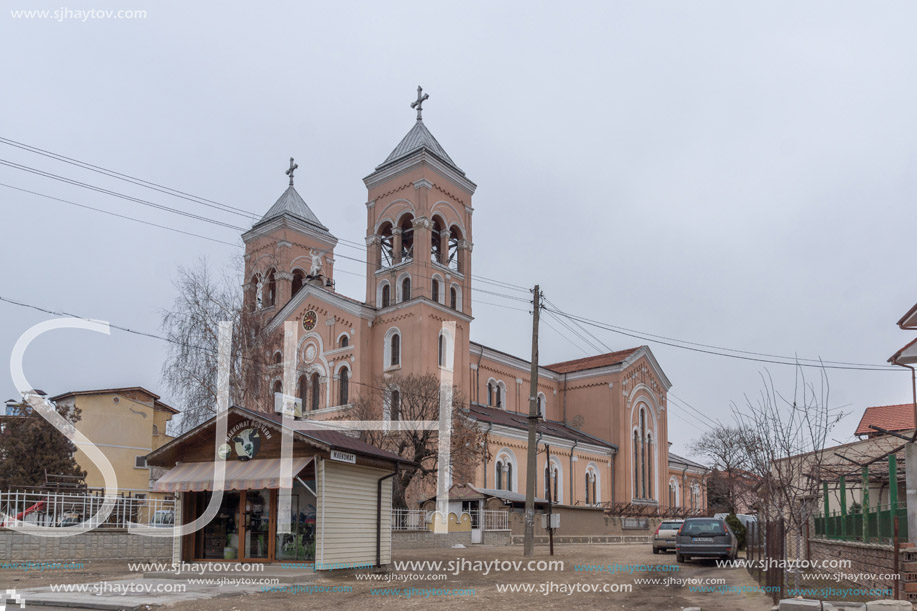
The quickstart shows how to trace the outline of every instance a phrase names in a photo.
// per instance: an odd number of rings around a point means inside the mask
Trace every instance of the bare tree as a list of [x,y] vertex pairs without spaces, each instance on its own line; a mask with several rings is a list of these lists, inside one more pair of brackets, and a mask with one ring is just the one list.
[[161,327],[170,345],[162,370],[162,378],[182,413],[177,425],[179,433],[187,431],[215,414],[219,325],[220,321],[231,321],[233,325],[230,383],[230,404],[257,408],[267,395],[265,376],[267,364],[265,350],[272,338],[264,334],[263,317],[244,311],[242,288],[236,279],[242,275],[234,268],[221,275],[213,275],[205,259],[201,259],[192,267],[179,267],[175,285],[177,295],[172,307],[162,313]]
[[[441,383],[436,376],[409,374],[386,377],[363,389],[344,418],[364,420],[439,420]],[[406,508],[408,496],[434,493],[439,460],[438,449],[439,436],[437,430],[371,431],[361,431],[361,438],[372,445],[395,453],[418,464],[418,469],[400,471],[393,488],[393,506]],[[475,469],[484,461],[486,449],[483,432],[462,407],[463,399],[457,388],[452,388],[452,428],[450,448],[450,471],[453,482],[471,482]]]
[[711,493],[714,489],[722,493],[724,507],[728,513],[736,513],[736,507],[739,499],[747,489],[748,479],[744,473],[749,465],[749,459],[746,450],[746,441],[747,433],[737,426],[729,426],[718,424],[689,446],[696,453],[705,456],[711,463],[714,470],[707,488]]
[[[807,379],[805,369],[797,364],[793,393],[788,397],[779,392],[770,373],[766,371],[761,375],[763,386],[755,402],[746,396],[746,409],[740,410],[734,405],[733,410],[742,430],[747,460],[751,471],[761,479],[759,494],[762,498],[761,509],[767,519],[785,519],[786,527],[795,543],[788,552],[801,560],[807,524],[817,509],[821,476],[826,459],[825,450],[831,430],[844,415],[829,407],[830,385],[824,368],[818,369],[819,376],[815,383]],[[798,586],[798,573],[795,577]]]

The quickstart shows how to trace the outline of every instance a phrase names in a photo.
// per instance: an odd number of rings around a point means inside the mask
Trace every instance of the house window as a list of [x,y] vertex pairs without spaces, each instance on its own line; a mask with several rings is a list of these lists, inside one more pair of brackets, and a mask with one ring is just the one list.
[[340,380],[339,405],[347,405],[349,401],[349,373],[347,367],[341,369],[339,376]]
[[144,469],[148,468],[146,457],[145,455],[139,455],[135,457],[135,468]]
[[432,281],[432,300],[438,303],[439,301],[440,284],[438,279],[434,278]]
[[159,436],[160,432],[159,433],[159,428],[158,426],[154,424],[152,427],[152,434],[155,436]]
[[387,283],[382,286],[381,304],[381,308],[389,307],[390,303],[390,285]]

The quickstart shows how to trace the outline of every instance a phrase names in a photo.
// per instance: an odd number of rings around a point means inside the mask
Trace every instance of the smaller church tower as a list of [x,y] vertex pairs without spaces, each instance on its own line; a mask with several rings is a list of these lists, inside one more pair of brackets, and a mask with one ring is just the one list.
[[294,172],[298,166],[291,157],[290,168],[285,172],[289,177],[289,186],[263,217],[242,236],[245,244],[245,311],[249,313],[263,311],[273,315],[307,284],[319,285],[328,290],[334,291],[333,256],[337,240],[319,220],[294,187]]

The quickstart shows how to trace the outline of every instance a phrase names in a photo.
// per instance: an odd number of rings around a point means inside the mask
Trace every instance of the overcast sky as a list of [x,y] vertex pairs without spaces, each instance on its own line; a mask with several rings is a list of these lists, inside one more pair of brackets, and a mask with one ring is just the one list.
[[[297,157],[297,189],[338,239],[363,243],[367,176],[414,124],[410,104],[420,83],[431,96],[423,111],[426,125],[478,188],[474,198],[474,274],[525,286],[538,282],[556,306],[595,320],[662,336],[761,353],[880,364],[913,337],[894,324],[917,299],[912,256],[917,186],[914,110],[917,106],[917,6],[912,2],[460,2],[351,2],[221,3],[144,1],[63,5],[70,10],[145,9],[146,19],[15,19],[9,9],[61,9],[62,2],[5,1],[0,16],[1,136],[262,214],[285,189],[288,157]],[[154,333],[173,298],[175,270],[205,256],[214,268],[224,268],[241,250],[0,187],[3,234],[0,296]],[[164,343],[115,331],[110,337],[65,330],[35,343],[25,363],[33,385],[52,393],[85,388],[141,385],[169,397],[160,379]],[[679,397],[712,418],[729,419],[730,405],[758,392],[764,364],[650,344]],[[0,165],[0,182],[240,245],[238,233]],[[910,401],[908,372],[832,370],[830,403],[852,413],[831,436],[848,442],[864,407]],[[524,304],[477,292],[471,338],[525,358],[529,354],[531,321]],[[0,144],[0,158],[237,225],[246,220]],[[50,316],[0,302],[0,353],[8,353],[21,332]],[[672,403],[669,438],[678,454],[704,429],[700,416]],[[588,347],[545,326],[541,338],[544,364],[584,356]],[[363,265],[338,257],[335,273],[341,293],[364,297]],[[645,341],[596,330],[601,340],[615,350]],[[769,364],[780,388],[792,391],[793,368]],[[0,375],[1,399],[15,396],[12,380]],[[340,244],[337,254],[363,258],[361,251]]]

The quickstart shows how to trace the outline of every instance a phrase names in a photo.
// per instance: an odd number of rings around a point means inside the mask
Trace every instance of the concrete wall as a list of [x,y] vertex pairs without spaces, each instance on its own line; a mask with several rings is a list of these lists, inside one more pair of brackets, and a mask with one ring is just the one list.
[[123,530],[98,530],[69,537],[42,537],[0,529],[0,561],[9,562],[107,560],[133,560],[139,562],[172,562],[173,538],[156,538],[130,534]]
[[415,549],[438,548],[449,548],[456,544],[460,544],[471,547],[471,532],[455,532],[436,534],[430,531],[394,531],[392,534],[392,549]]
[[[647,518],[648,528],[635,530],[622,528],[624,518],[617,516],[607,516],[602,509],[577,506],[554,506],[553,513],[560,514],[560,526],[555,532],[555,543],[562,537],[567,542],[566,538],[572,537],[581,538],[596,538],[609,537],[628,538],[627,542],[642,541],[649,541],[662,518]],[[510,513],[509,521],[513,537],[524,535],[524,513],[515,511]],[[535,521],[535,536],[547,536],[547,532],[541,528],[541,514],[536,512]],[[626,542],[597,540],[593,542]],[[592,541],[576,541],[586,543]]]

